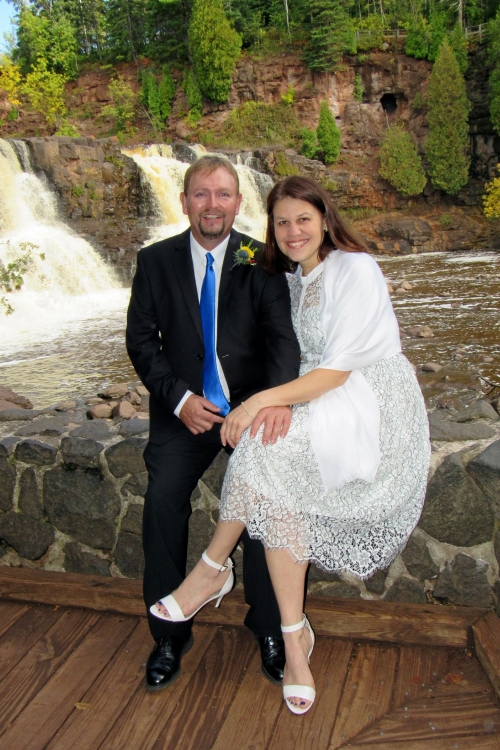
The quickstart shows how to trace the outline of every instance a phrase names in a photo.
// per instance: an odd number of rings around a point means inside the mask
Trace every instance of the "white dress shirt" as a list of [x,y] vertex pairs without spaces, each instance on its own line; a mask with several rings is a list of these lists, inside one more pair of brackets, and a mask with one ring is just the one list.
[[[201,291],[206,272],[206,255],[207,251],[197,242],[191,232],[190,237],[190,245],[195,277],[196,286],[199,300],[201,296]],[[229,235],[216,247],[210,251],[214,259],[213,268],[215,273],[216,291],[216,321],[218,312],[218,299],[220,280],[223,262],[229,241]],[[216,361],[219,378],[225,397],[229,402],[229,388],[223,371],[216,353]],[[174,414],[179,417],[180,412],[186,400],[192,395],[192,391],[188,389],[175,409]],[[217,344],[217,326],[216,324],[215,339],[215,344]]]

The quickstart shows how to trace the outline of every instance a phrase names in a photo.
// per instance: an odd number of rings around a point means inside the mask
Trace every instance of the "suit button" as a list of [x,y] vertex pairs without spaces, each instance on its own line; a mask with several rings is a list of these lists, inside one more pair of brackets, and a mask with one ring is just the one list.
[[198,354],[197,357],[197,359],[201,361],[202,359],[203,361],[204,355],[202,354]]

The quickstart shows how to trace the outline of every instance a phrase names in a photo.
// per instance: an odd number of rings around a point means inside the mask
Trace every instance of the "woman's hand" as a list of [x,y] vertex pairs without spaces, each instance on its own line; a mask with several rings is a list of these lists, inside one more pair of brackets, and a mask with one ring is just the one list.
[[235,409],[230,411],[226,417],[221,428],[221,440],[224,447],[228,444],[234,449],[241,438],[242,433],[253,423],[253,416],[240,405]]

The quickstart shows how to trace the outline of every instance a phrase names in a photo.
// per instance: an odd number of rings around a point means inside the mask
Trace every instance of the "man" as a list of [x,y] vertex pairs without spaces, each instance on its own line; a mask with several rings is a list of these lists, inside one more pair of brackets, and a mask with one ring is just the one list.
[[[284,276],[268,276],[259,266],[235,263],[235,252],[251,241],[231,228],[241,205],[237,172],[227,159],[217,156],[204,156],[187,169],[181,201],[184,213],[190,218],[190,230],[139,251],[128,316],[127,349],[134,367],[150,393],[150,437],[144,456],[149,478],[144,507],[143,537],[145,558],[144,595],[151,633],[156,642],[146,666],[146,684],[149,690],[162,690],[180,674],[181,658],[192,646],[191,621],[175,623],[153,617],[148,607],[178,587],[185,575],[190,497],[198,481],[221,449],[220,426],[226,413],[252,393],[293,379],[298,376],[300,350],[291,324],[289,294]],[[245,597],[250,606],[245,622],[259,640],[264,674],[278,685],[283,676],[284,650],[280,627],[280,618],[261,543],[244,535],[244,575]],[[282,407],[261,412],[252,429],[265,421],[263,440],[270,443],[286,433],[292,416],[289,408]],[[261,248],[262,244],[252,241],[253,248]]]

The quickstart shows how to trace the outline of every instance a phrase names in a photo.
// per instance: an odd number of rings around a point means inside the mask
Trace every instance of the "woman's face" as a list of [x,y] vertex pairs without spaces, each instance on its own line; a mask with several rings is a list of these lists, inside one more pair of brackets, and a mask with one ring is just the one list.
[[322,243],[326,226],[324,217],[318,209],[307,201],[290,198],[285,198],[275,204],[273,212],[273,223],[276,241],[281,251],[292,261],[300,264],[304,277],[319,264],[318,252]]

